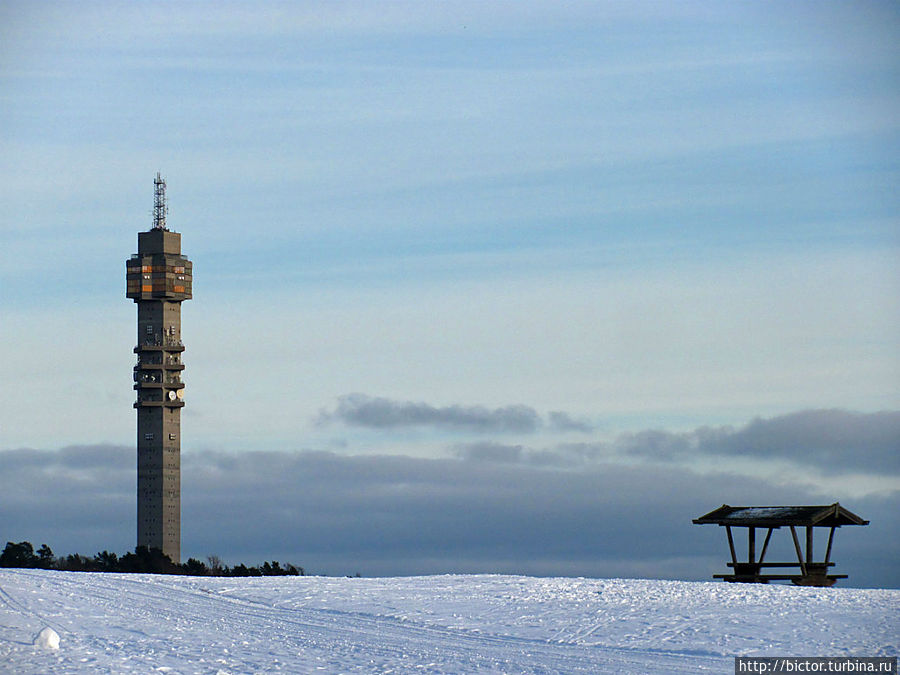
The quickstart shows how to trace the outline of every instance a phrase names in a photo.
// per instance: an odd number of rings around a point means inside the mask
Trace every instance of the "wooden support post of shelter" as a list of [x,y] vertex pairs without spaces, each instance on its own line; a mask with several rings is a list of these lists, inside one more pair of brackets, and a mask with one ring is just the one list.
[[[705,515],[693,520],[693,524],[716,524],[725,527],[732,561],[726,564],[733,569],[731,574],[718,574],[713,576],[731,582],[765,583],[782,580],[805,586],[832,586],[840,577],[846,579],[847,575],[828,574],[829,568],[835,565],[831,558],[835,530],[844,525],[866,525],[870,523],[844,508],[838,503],[825,506],[790,506],[734,507],[725,505]],[[782,527],[789,527],[797,557],[797,562],[764,562],[773,531]],[[815,527],[830,527],[824,559],[821,563],[814,560],[813,533]],[[748,548],[746,561],[738,561],[732,530],[735,526],[748,528]],[[767,533],[758,560],[756,556],[756,528],[767,528]],[[806,527],[805,557],[796,531],[797,527]],[[764,568],[782,568],[787,573],[779,574],[763,572]]]

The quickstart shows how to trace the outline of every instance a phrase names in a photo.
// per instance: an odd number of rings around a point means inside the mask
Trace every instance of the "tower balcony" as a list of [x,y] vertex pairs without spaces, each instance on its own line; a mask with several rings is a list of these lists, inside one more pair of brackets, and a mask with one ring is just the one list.
[[177,400],[173,401],[157,401],[137,400],[133,405],[134,409],[151,407],[181,408],[185,405],[184,400]]
[[145,371],[149,371],[153,370],[157,371],[161,370],[168,371],[182,371],[186,369],[183,363],[169,363],[165,362],[161,363],[150,363],[142,361],[133,366],[135,370]]
[[183,343],[179,340],[172,340],[169,339],[161,341],[151,340],[146,340],[134,348],[133,352],[137,354],[144,352],[183,352],[185,348]]
[[185,383],[178,379],[163,378],[162,380],[140,380],[135,383],[133,387],[134,390],[145,389],[162,389],[179,390],[185,388]]
[[133,386],[137,393],[137,399],[134,404],[134,408],[151,407],[180,408],[184,406],[184,383],[170,384],[154,384],[147,386],[140,383]]

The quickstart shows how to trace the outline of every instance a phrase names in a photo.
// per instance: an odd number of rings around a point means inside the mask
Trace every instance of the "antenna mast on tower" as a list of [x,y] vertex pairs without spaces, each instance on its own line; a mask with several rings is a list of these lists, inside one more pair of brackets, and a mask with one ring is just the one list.
[[168,208],[166,202],[166,183],[158,171],[154,184],[155,187],[154,196],[153,229],[167,231],[166,222],[166,216],[168,212]]

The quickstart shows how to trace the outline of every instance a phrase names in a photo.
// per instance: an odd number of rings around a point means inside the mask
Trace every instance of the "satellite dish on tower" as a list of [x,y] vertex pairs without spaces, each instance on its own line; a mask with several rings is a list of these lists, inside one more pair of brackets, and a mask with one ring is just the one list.
[[176,393],[173,389],[168,392],[168,396],[169,400],[174,401],[176,398]]

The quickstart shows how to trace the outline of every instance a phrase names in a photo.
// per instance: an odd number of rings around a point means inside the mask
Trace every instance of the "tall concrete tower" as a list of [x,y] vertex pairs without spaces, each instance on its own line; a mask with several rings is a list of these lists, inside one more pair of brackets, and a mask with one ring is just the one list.
[[137,545],[159,549],[176,563],[180,563],[180,413],[183,406],[182,355],[184,349],[181,333],[181,302],[192,298],[192,263],[181,252],[181,234],[166,229],[166,183],[158,173],[154,182],[155,188],[153,224],[149,232],[138,232],[138,252],[126,261],[127,279],[127,296],[137,303],[137,362],[134,367],[137,419]]

